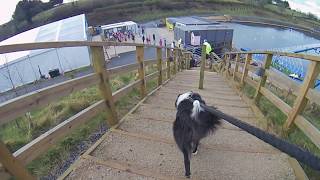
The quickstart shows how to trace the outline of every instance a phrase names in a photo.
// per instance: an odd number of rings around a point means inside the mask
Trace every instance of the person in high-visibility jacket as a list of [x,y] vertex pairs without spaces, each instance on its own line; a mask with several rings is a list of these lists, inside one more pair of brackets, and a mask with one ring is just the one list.
[[211,45],[206,41],[208,40],[204,40],[203,46],[204,44],[206,47],[206,59],[208,59],[211,51],[212,51]]

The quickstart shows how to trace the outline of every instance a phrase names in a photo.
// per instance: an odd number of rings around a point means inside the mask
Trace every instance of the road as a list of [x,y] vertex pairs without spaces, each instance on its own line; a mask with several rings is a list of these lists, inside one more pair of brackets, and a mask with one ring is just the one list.
[[[16,90],[11,90],[0,94],[0,103],[2,103],[9,100],[26,94],[40,89],[60,83],[71,79],[71,77],[65,76],[61,76],[54,78],[40,81],[34,84],[29,84],[16,88]],[[136,55],[135,51],[130,51],[132,52],[128,52],[124,53],[118,55],[120,56],[111,58],[111,59],[107,65],[107,68],[112,68],[128,64],[131,64],[136,62]],[[156,50],[153,48],[145,48],[144,59],[147,60],[155,59],[156,57]],[[78,72],[74,74],[74,78],[83,76],[94,72],[91,66],[83,71]],[[163,49],[163,51],[163,58],[165,54]]]

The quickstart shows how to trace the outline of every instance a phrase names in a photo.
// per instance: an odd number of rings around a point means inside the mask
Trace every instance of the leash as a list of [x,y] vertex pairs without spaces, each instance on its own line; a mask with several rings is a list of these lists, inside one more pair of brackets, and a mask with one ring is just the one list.
[[275,136],[247,123],[233,117],[222,112],[218,110],[208,106],[201,103],[201,107],[207,111],[217,116],[238,127],[269,144],[283,152],[287,154],[301,162],[307,165],[313,169],[320,171],[320,158],[316,156],[310,152],[298,146],[288,142]]

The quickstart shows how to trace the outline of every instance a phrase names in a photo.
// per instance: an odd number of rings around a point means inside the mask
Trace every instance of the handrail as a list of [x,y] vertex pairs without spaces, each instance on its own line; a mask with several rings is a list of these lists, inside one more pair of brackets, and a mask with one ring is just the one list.
[[[320,57],[318,56],[300,54],[280,52],[266,51],[250,51],[246,52],[240,51],[242,52],[228,52],[224,54],[230,55],[233,54],[238,56],[242,55],[265,54],[266,58],[262,67],[261,66],[263,74],[258,82],[250,78],[247,73],[247,72],[252,69],[248,66],[244,65],[242,68],[242,72],[238,72],[235,65],[232,71],[232,66],[225,65],[231,60],[230,56],[224,56],[226,57],[222,63],[225,67],[220,69],[228,71],[226,72],[227,78],[230,72],[233,72],[233,78],[229,78],[236,82],[238,78],[242,80],[239,84],[240,86],[240,90],[242,90],[241,82],[246,83],[252,86],[256,91],[253,100],[255,103],[251,103],[252,105],[256,104],[260,101],[260,97],[263,96],[265,97],[278,108],[288,117],[284,125],[283,125],[285,130],[289,129],[293,123],[301,130],[302,130],[307,137],[320,149],[320,130],[313,125],[306,119],[305,119],[301,113],[304,108],[305,108],[307,100],[311,100],[311,101],[320,105],[320,93],[313,88],[314,82],[320,71]],[[274,55],[283,56],[306,59],[312,61],[309,65],[307,73],[302,84],[300,85],[292,83],[291,84],[292,87],[288,87],[288,80],[291,81],[290,79],[284,79],[273,74],[270,69],[271,62]],[[271,78],[269,82],[270,82],[281,88],[285,88],[287,90],[297,96],[294,103],[293,107],[290,106],[285,102],[277,96],[271,92],[268,88],[264,87],[268,77]],[[251,63],[246,61],[245,65],[247,64]]]
[[238,51],[236,52],[227,52],[224,54],[272,54],[278,56],[285,56],[295,58],[305,59],[308,60],[320,62],[320,58],[319,56],[311,55],[302,54],[292,53],[283,52],[269,51]]
[[[4,146],[0,146],[0,154],[4,156],[4,159],[0,158],[0,163],[13,175],[17,177],[27,177],[24,179],[35,179],[25,170],[17,172],[16,169],[22,168],[21,164],[25,165],[43,153],[62,137],[68,134],[72,130],[86,122],[92,117],[102,110],[106,110],[107,118],[107,123],[111,126],[118,123],[117,113],[115,107],[115,102],[133,90],[131,89],[140,87],[141,98],[144,98],[147,92],[145,82],[158,77],[158,86],[162,86],[162,72],[166,72],[167,80],[170,80],[171,74],[182,70],[182,64],[186,64],[190,57],[183,56],[183,50],[178,48],[163,47],[136,43],[123,43],[107,41],[102,42],[90,41],[65,41],[63,42],[46,42],[17,44],[0,46],[0,54],[20,51],[51,48],[75,47],[84,46],[89,46],[91,50],[94,73],[81,77],[73,79],[54,85],[36,91],[0,104],[0,125],[8,122],[20,116],[36,107],[41,107],[59,99],[60,97],[68,95],[76,90],[80,90],[97,84],[103,99],[79,112],[56,126],[32,141],[17,151],[13,154],[7,153],[10,151]],[[136,57],[137,62],[132,64],[116,67],[117,68],[106,69],[103,46],[136,46],[137,50]],[[110,83],[110,78],[121,74],[131,72],[137,70],[139,74],[139,79],[113,93],[112,94]],[[156,49],[157,58],[146,61],[144,58],[144,47],[151,47]],[[157,71],[145,76],[145,67],[156,64],[159,66]],[[167,52],[166,63],[166,68],[162,68],[162,53],[161,48],[165,48]],[[170,61],[169,56],[174,48],[173,61]],[[171,73],[170,69],[173,63],[173,69],[178,70]]]
[[[121,42],[111,41],[60,41],[58,42],[46,42],[26,43],[18,44],[4,45],[0,46],[0,54],[9,53],[13,52],[30,50],[43,49],[57,48],[72,47],[76,47],[87,46],[91,47],[114,46],[140,46],[147,47],[160,48],[165,48],[160,46],[146,44],[138,43]],[[170,49],[173,49],[182,50],[178,48],[164,47]]]

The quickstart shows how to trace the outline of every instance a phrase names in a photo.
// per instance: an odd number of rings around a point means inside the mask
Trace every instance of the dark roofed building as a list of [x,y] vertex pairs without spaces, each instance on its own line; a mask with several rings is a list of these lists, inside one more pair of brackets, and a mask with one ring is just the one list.
[[[220,53],[223,48],[231,49],[232,45],[233,31],[233,29],[229,28],[226,26],[221,25],[217,24],[218,25],[189,25],[185,26],[181,25],[177,25],[174,30],[174,37],[175,41],[179,41],[180,38],[181,40],[183,45],[193,45],[198,46],[202,44],[205,39],[213,46],[214,50],[216,53]],[[192,44],[194,43],[192,39],[196,39],[196,44]]]

